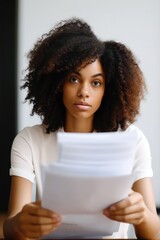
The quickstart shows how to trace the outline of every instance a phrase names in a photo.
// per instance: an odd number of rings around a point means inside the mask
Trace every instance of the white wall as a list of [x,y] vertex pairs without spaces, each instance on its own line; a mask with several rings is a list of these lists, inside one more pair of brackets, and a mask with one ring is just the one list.
[[[160,178],[160,162],[159,158],[160,154],[160,129],[159,125],[160,117],[160,110],[159,106],[160,98],[160,65],[159,67],[160,59],[160,0],[74,0],[19,0],[19,20],[18,71],[18,85],[19,87],[22,83],[20,79],[24,76],[22,71],[26,68],[27,60],[26,55],[37,39],[44,33],[51,29],[58,21],[71,17],[79,17],[84,19],[90,24],[97,35],[103,39],[109,40],[111,39],[121,41],[130,47],[137,57],[146,79],[148,87],[148,94],[145,101],[142,104],[142,111],[137,123],[144,132],[150,143],[153,159],[153,167],[154,173],[153,182],[157,206],[160,206],[160,190],[159,186]],[[31,106],[27,104],[21,104],[25,96],[25,92],[18,89],[18,130],[21,130],[24,126],[32,125],[40,121],[38,117],[30,117]]]

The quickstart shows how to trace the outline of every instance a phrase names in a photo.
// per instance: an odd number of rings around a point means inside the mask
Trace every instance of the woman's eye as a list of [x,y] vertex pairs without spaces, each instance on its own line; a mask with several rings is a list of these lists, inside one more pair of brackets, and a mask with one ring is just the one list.
[[69,80],[71,83],[78,83],[80,81],[75,77],[70,77]]
[[101,86],[101,82],[97,80],[95,81],[93,81],[92,84],[94,87],[98,87]]

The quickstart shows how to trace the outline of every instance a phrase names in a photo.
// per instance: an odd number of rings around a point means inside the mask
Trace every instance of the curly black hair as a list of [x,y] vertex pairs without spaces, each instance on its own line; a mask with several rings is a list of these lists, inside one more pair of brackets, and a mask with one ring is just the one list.
[[76,70],[78,70],[99,58],[106,77],[105,85],[106,84],[104,96],[100,107],[95,114],[94,119],[94,128],[97,132],[116,131],[119,129],[125,130],[129,124],[133,123],[136,119],[137,114],[139,114],[140,102],[143,97],[146,90],[146,87],[143,75],[132,52],[123,44],[115,41],[101,41],[93,32],[91,28],[87,23],[80,19],[73,18],[68,20],[62,21],[55,26],[49,33],[42,35],[28,55],[29,63],[27,70],[28,72],[24,79],[25,83],[20,87],[23,89],[27,88],[28,92],[25,101],[29,100],[29,103],[33,104],[31,115],[37,114],[42,118],[42,123],[46,125],[46,129],[48,133],[57,130],[65,125],[65,109],[62,98],[62,87],[65,79],[68,74]]

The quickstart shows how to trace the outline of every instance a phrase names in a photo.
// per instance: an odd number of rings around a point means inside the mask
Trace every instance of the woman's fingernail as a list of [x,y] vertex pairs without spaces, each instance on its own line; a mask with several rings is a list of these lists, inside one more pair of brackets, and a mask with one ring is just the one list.
[[116,207],[115,206],[111,206],[110,209],[111,210],[116,210]]
[[108,209],[106,210],[104,210],[103,213],[104,215],[108,215],[109,213]]

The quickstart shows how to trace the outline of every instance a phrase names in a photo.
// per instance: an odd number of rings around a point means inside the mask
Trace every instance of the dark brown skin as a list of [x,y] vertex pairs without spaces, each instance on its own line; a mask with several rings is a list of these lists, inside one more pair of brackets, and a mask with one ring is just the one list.
[[105,91],[101,106],[95,114],[94,119],[94,129],[98,132],[113,131],[117,131],[118,127],[125,131],[129,124],[133,123],[139,113],[140,102],[144,95],[146,88],[143,75],[132,52],[123,44],[115,41],[100,41],[85,22],[77,19],[72,19],[63,23],[63,21],[55,28],[51,30],[48,34],[43,35],[28,55],[29,61],[28,72],[24,80],[23,89],[27,89],[28,93],[25,100],[33,104],[32,114],[36,113],[43,118],[43,122],[47,127],[47,132],[54,131],[65,125],[65,108],[62,99],[62,87],[66,78],[71,72],[78,71],[86,65],[98,59],[100,60],[105,76]]
[[[90,132],[94,130],[98,132],[117,131],[118,129],[125,130],[129,124],[134,122],[139,111],[140,102],[144,95],[146,88],[142,73],[132,53],[127,47],[120,43],[112,41],[103,42],[98,39],[86,23],[77,19],[73,19],[61,23],[55,28],[41,38],[29,53],[29,61],[28,72],[24,80],[23,88],[29,90],[25,100],[33,104],[32,114],[36,113],[40,116],[48,134],[57,130],[62,126],[66,132]],[[10,199],[8,217],[4,223],[4,234],[7,239],[26,240],[41,237],[57,229],[61,222],[61,216],[57,213],[43,208],[39,202],[32,202],[32,183],[28,180],[24,178],[16,176],[12,176]],[[122,222],[133,224],[137,238],[142,239],[158,239],[158,235],[160,231],[160,222],[156,212],[155,203],[151,180],[150,178],[144,178],[135,182],[132,187],[132,191],[127,198],[103,210],[103,214],[111,219]],[[90,107],[86,109],[81,106],[82,101],[88,103]],[[76,112],[74,106],[76,102]]]

